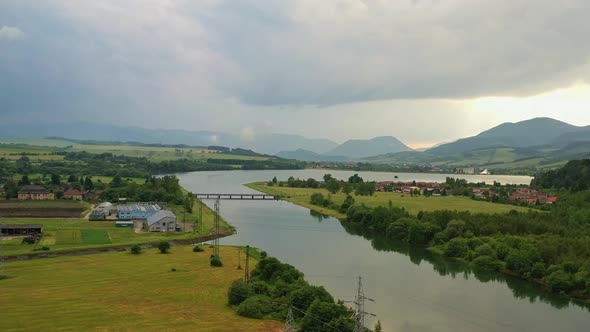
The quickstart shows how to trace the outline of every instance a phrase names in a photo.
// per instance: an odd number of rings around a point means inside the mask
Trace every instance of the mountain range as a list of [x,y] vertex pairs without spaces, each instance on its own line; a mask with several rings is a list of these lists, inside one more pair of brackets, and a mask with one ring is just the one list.
[[336,162],[353,161],[392,164],[430,164],[435,166],[515,168],[559,165],[570,159],[590,157],[590,126],[580,127],[550,118],[536,118],[515,123],[504,123],[474,136],[465,138],[449,143],[441,144],[426,150],[413,150],[393,136],[384,136],[365,140],[353,139],[340,144],[327,139],[311,139],[297,135],[275,134],[258,134],[247,141],[237,134],[209,131],[195,131],[164,129],[148,129],[137,127],[127,127],[104,124],[82,123],[43,125],[33,123],[19,126],[0,124],[0,138],[39,138],[56,136],[72,139],[105,141],[136,142],[152,144],[183,144],[195,146],[223,146],[248,149],[289,159]]
[[327,139],[311,139],[298,135],[276,134],[261,134],[247,140],[242,139],[240,135],[213,131],[194,131],[170,129],[150,129],[128,126],[117,126],[108,124],[82,123],[42,124],[33,123],[18,125],[0,124],[0,138],[11,139],[24,138],[62,137],[71,139],[104,141],[135,142],[150,144],[184,144],[194,146],[209,146],[214,145],[248,149],[267,154],[275,154],[283,150],[295,150],[301,148],[318,153],[323,153],[335,148],[339,144]]
[[472,137],[462,139],[427,150],[427,152],[439,155],[459,153],[489,147],[528,147],[546,145],[550,144],[554,145],[560,142],[565,144],[590,138],[590,127],[578,127],[550,118],[537,118],[516,123],[505,123]]
[[442,167],[471,167],[490,168],[506,170],[515,169],[554,167],[561,165],[570,160],[590,157],[590,126],[584,127],[573,126],[564,122],[549,118],[536,118],[514,123],[505,123],[474,136],[437,146],[422,152],[417,151],[385,154],[361,159],[366,162],[389,164],[403,164],[407,163],[424,164],[430,164]]

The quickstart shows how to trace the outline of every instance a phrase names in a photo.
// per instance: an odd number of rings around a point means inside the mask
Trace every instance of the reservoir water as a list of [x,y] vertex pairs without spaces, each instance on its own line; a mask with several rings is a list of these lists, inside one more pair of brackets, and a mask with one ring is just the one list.
[[[237,229],[237,234],[221,240],[221,244],[234,244],[255,246],[300,269],[311,283],[324,286],[337,299],[352,300],[355,294],[358,275],[363,277],[366,296],[376,301],[366,303],[366,310],[376,315],[386,331],[415,332],[532,331],[588,331],[590,327],[590,309],[559,296],[545,292],[539,287],[525,281],[496,274],[489,275],[475,274],[464,266],[432,255],[424,250],[393,245],[384,241],[368,240],[345,229],[337,219],[310,213],[308,209],[283,201],[221,201],[221,215]],[[337,178],[346,179],[356,172],[366,180],[427,181],[444,182],[447,175],[436,174],[390,173],[311,170],[286,170],[282,171],[232,171],[198,172],[177,174],[182,186],[195,193],[250,193],[255,192],[241,184],[258,181],[268,181],[274,176],[285,181],[289,176],[321,179],[326,172]],[[493,182],[528,184],[532,178],[517,176],[474,176],[460,176],[472,182]],[[369,318],[369,327],[373,327],[374,318]],[[205,201],[210,207],[214,201]]]

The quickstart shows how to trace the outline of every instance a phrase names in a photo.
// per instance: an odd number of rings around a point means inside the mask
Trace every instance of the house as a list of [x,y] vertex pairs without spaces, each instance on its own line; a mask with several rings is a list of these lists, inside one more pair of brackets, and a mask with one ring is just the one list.
[[150,232],[174,232],[176,229],[176,217],[171,211],[165,210],[161,210],[156,213],[150,216],[146,220],[145,225]]
[[117,206],[117,216],[119,220],[145,219],[156,213],[161,210],[160,206],[157,204],[143,204],[139,203],[137,204],[133,204],[121,205]]
[[38,185],[24,185],[18,193],[18,200],[51,200],[55,199],[54,193],[50,193],[47,189],[42,186]]
[[74,189],[69,189],[64,192],[63,197],[66,199],[78,200],[82,200],[84,195],[81,191]]

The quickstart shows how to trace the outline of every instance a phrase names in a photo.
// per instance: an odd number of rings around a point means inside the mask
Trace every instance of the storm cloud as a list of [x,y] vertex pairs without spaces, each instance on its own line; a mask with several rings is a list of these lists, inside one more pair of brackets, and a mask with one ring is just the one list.
[[[179,0],[139,1],[0,0],[0,113],[4,121],[17,119],[24,114],[33,114],[42,118],[77,119],[95,118],[136,121],[138,125],[178,127],[189,129],[233,129],[248,133],[260,123],[289,121],[294,112],[332,113],[341,106],[349,112],[352,105],[362,110],[366,102],[375,113],[373,101],[382,102],[382,112],[392,111],[391,106],[423,100],[449,101],[492,96],[524,97],[586,81],[590,78],[590,43],[585,42],[590,31],[590,2],[583,0],[551,1],[415,0],[411,1],[351,0],[318,1],[312,0],[215,0],[193,1]],[[173,122],[170,117],[192,119],[190,128],[186,121]],[[312,136],[322,136],[317,129]]]

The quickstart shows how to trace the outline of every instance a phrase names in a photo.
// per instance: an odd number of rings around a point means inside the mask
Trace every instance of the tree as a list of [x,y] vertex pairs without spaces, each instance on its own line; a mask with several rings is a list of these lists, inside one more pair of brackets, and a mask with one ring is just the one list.
[[21,181],[20,180],[19,185],[30,185],[31,183],[29,179],[28,175],[23,175]]
[[351,183],[349,182],[345,182],[343,183],[342,184],[342,191],[347,195],[348,195],[353,191],[353,187]]
[[194,197],[192,193],[188,193],[185,199],[184,204],[184,208],[187,213],[191,213],[193,212],[194,202]]
[[84,188],[87,190],[92,190],[94,189],[94,185],[90,177],[86,177],[84,183]]
[[349,177],[348,183],[355,184],[363,182],[363,179],[357,174],[352,175],[354,176]]
[[467,244],[466,240],[462,238],[454,238],[448,242],[446,249],[444,251],[445,256],[458,258],[465,257],[469,251],[469,247]]
[[169,242],[163,241],[165,242],[161,242],[158,246],[159,251],[160,249],[160,253],[165,254],[169,252],[170,246]]
[[71,183],[73,182],[77,182],[77,179],[75,175],[70,175],[67,180],[67,182]]
[[51,174],[51,184],[54,185],[60,185],[61,183],[61,179],[60,175],[56,174]]
[[110,184],[109,184],[111,188],[118,188],[122,186],[122,180],[120,175],[118,173],[112,180]]
[[277,178],[275,175],[272,180],[272,183],[275,184],[278,182]]
[[333,194],[336,194],[340,189],[340,182],[334,179],[331,179],[326,182],[325,181],[325,186],[328,191]]

